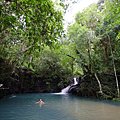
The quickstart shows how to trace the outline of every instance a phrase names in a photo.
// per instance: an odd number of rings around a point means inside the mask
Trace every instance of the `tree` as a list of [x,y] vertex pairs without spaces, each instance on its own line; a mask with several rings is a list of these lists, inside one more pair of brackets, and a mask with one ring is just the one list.
[[[20,61],[24,61],[24,58],[25,60],[27,56],[34,56],[38,50],[42,50],[44,46],[45,45],[52,46],[58,39],[63,31],[62,20],[63,19],[62,12],[58,10],[56,10],[55,5],[51,0],[44,1],[40,1],[34,0],[36,1],[30,0],[28,1],[24,0],[20,1],[16,1],[12,0],[14,1],[5,1],[1,2],[0,8],[1,12],[1,18],[0,20],[1,24],[1,28],[0,32],[1,36],[1,44],[0,48],[1,52],[5,52],[6,51],[7,56],[4,57],[8,59],[9,59],[10,64],[14,67],[13,68],[12,72],[14,72],[16,66],[19,62]],[[31,58],[33,57],[28,57]]]
[[[88,71],[92,71],[94,74],[99,84],[100,91],[102,91],[102,87],[99,79],[98,78],[97,73],[99,73],[103,71],[105,72],[103,68],[110,70],[108,69],[112,68],[107,65],[111,63],[111,59],[113,55],[113,53],[118,54],[118,50],[113,52],[111,52],[112,54],[112,56],[110,56],[110,52],[112,50],[118,49],[118,46],[116,40],[117,36],[119,36],[119,31],[120,27],[119,20],[119,3],[118,3],[114,1],[114,3],[109,1],[109,5],[107,0],[103,6],[102,4],[102,9],[95,5],[91,5],[87,8],[82,11],[77,13],[75,18],[76,22],[72,25],[69,27],[68,32],[69,38],[71,41],[75,41],[77,47],[78,46],[79,46],[78,51],[79,49],[79,53],[87,57],[84,57],[82,56],[83,65],[82,66]],[[118,80],[116,79],[118,94],[119,97],[119,93]],[[114,59],[113,59],[114,69],[116,72],[115,68],[115,66]],[[104,47],[104,55],[101,51]],[[104,3],[102,0],[100,3]],[[117,76],[115,72],[115,74],[116,78]],[[87,67],[84,66],[88,65],[87,66]]]
[[[101,24],[101,27],[98,27],[96,30],[98,33],[97,32],[97,36],[99,34],[100,39],[101,38],[102,43],[106,44],[106,48],[105,48],[107,60],[108,59],[109,61],[110,57],[110,52],[108,56],[107,51],[107,46],[109,46],[109,50],[111,53],[111,58],[112,58],[111,60],[113,64],[114,70],[116,80],[118,95],[119,98],[119,88],[118,81],[117,77],[115,64],[113,51],[114,51],[116,55],[116,52],[114,50],[120,45],[115,45],[117,44],[116,39],[119,34],[120,24],[119,20],[120,18],[119,12],[120,12],[119,8],[120,6],[118,2],[116,1],[112,2],[114,1],[111,1],[107,0],[106,2],[105,0],[105,5],[104,5],[105,7],[102,12],[104,13],[103,18],[104,19],[100,21],[104,24]],[[98,28],[99,28],[99,32],[98,32]],[[108,43],[110,44],[107,44]]]

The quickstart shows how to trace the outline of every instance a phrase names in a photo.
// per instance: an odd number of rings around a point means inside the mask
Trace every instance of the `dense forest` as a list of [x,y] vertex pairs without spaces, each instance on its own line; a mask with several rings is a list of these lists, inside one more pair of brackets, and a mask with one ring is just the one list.
[[9,94],[29,93],[38,92],[36,93],[51,92],[59,92],[63,88],[70,84],[72,77],[79,77],[79,80],[82,81],[78,86],[77,90],[72,92],[80,96],[88,97],[92,97],[105,99],[120,100],[120,95],[119,91],[120,79],[120,0],[99,0],[97,4],[92,4],[86,8],[82,12],[78,12],[75,16],[75,23],[69,24],[66,35],[64,31],[63,16],[68,8],[69,4],[65,4],[65,1],[60,0],[60,3],[49,0],[5,0],[0,2],[0,98]]

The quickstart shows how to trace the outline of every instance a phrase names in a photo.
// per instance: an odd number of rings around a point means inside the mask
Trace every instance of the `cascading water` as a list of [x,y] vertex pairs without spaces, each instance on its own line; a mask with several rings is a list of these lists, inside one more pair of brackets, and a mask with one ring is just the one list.
[[67,86],[66,88],[62,89],[61,93],[63,94],[68,93],[70,86],[71,85]]
[[64,94],[68,93],[69,90],[71,86],[74,86],[78,84],[77,80],[76,79],[75,77],[74,79],[74,83],[70,85],[63,89],[62,88],[61,94]]
[[74,84],[72,85],[77,85],[78,83],[75,77],[74,80]]

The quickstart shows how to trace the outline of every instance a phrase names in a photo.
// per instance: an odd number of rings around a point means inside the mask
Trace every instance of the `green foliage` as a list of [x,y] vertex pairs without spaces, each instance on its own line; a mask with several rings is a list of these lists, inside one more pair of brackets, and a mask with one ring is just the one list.
[[[93,4],[88,7],[81,12],[78,12],[75,17],[75,23],[68,27],[68,37],[71,43],[74,43],[77,51],[75,57],[78,60],[74,61],[82,68],[84,74],[86,74],[86,71],[88,74],[95,73],[114,73],[113,66],[113,58],[115,61],[116,69],[118,72],[118,74],[120,70],[119,61],[119,51],[120,46],[119,42],[119,38],[120,22],[119,23],[120,15],[120,8],[119,10],[120,4],[116,1],[118,0],[113,1],[107,0],[104,2],[102,1],[103,0],[99,1],[97,5]],[[111,54],[111,49],[108,36],[110,37],[110,40],[114,56],[112,55]],[[111,94],[109,95],[106,94],[101,97],[107,98],[111,98]],[[100,77],[101,82],[102,81],[102,77]],[[115,79],[114,77],[113,82]],[[105,4],[100,4],[103,3]]]
[[108,95],[107,95],[103,93],[101,97],[99,98],[104,99],[112,99],[112,96]]
[[63,31],[63,24],[62,22],[63,18],[62,13],[60,10],[56,10],[55,5],[55,3],[50,0],[44,1],[40,1],[34,0],[36,1],[31,0],[29,1],[23,0],[21,1],[16,1],[18,2],[13,1],[11,2],[1,1],[0,10],[1,10],[0,21],[1,25],[0,30],[1,39],[0,42],[1,46],[0,47],[0,55],[1,53],[3,58],[4,57],[8,59],[10,64],[13,64],[15,61],[16,63],[15,67],[18,63],[20,61],[24,63],[25,60],[29,60],[31,56],[34,57],[38,57],[40,56],[40,52],[44,49],[44,45],[51,46],[49,47],[54,46],[54,43],[56,43],[58,38],[60,38]]
[[37,58],[32,62],[34,64],[32,64],[36,74],[39,74],[39,76],[42,80],[43,79],[44,82],[47,82],[51,84],[57,83],[59,86],[59,84],[62,80],[62,83],[67,80],[68,77],[71,76],[72,72],[67,67],[62,65],[62,63],[61,65],[62,61],[61,57],[59,53],[60,53],[59,49],[56,50],[52,49],[48,48],[50,47],[45,47],[41,55],[41,57]]
[[[105,0],[104,5],[102,4],[102,0],[99,1],[97,5],[93,4],[88,7],[81,12],[78,12],[75,17],[75,23],[69,26],[67,35],[63,35],[63,9],[66,11],[69,5],[64,1],[61,0],[60,3],[56,2],[55,3],[50,0],[40,0],[42,1],[34,0],[20,0],[16,1],[9,1],[11,2],[4,1],[0,1],[0,37],[0,58],[5,60],[8,66],[12,69],[6,72],[10,73],[8,74],[15,72],[16,65],[19,68],[28,68],[35,72],[44,83],[50,83],[47,87],[50,91],[55,81],[59,87],[64,84],[66,87],[69,83],[70,76],[74,76],[78,77],[82,75],[92,75],[95,73],[103,73],[112,74],[114,73],[112,60],[115,60],[116,69],[119,74],[120,68],[120,45],[119,41],[120,37],[120,5],[116,0],[113,2],[110,0]],[[92,91],[98,90],[99,86],[95,86],[94,90],[90,90],[93,88],[88,85],[84,83],[78,91],[79,92],[86,90],[91,94],[95,94]],[[110,94],[104,93],[103,98],[111,98],[112,95],[108,92],[107,86],[102,89]],[[111,52],[108,35],[109,36],[113,52],[111,56]],[[113,76],[110,80],[107,76],[106,79],[107,82],[114,81]],[[35,81],[31,79],[31,88],[33,88]],[[103,81],[102,76],[98,75],[101,81]],[[64,36],[64,40],[62,40],[61,36]],[[2,73],[4,73],[4,68],[2,68]],[[58,43],[58,38],[60,40]],[[114,89],[113,93],[114,92],[116,94]]]
[[97,12],[97,6],[94,4],[91,5],[87,8],[85,9],[81,12],[79,12],[77,13],[75,18],[76,22],[82,26],[86,26],[87,28],[91,28],[93,31],[96,27],[97,21],[100,17]]
[[120,98],[113,98],[113,101],[117,101],[120,102]]

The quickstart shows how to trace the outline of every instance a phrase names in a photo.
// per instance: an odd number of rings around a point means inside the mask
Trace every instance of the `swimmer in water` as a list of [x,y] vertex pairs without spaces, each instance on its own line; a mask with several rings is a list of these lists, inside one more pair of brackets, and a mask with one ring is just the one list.
[[44,103],[41,98],[40,101],[36,102],[37,103],[44,104]]

